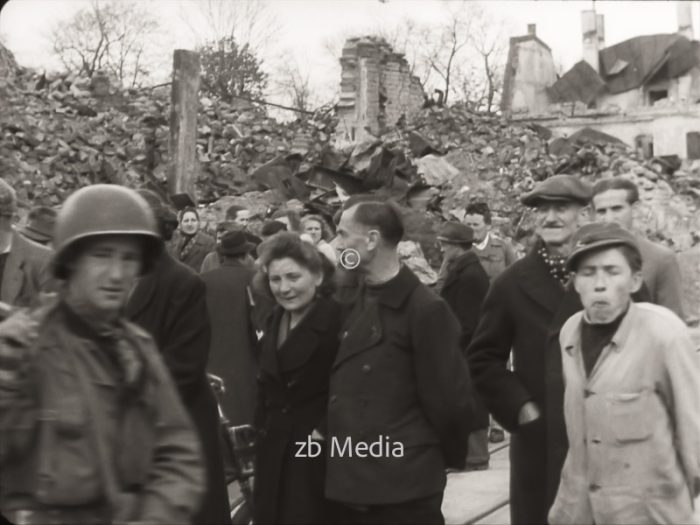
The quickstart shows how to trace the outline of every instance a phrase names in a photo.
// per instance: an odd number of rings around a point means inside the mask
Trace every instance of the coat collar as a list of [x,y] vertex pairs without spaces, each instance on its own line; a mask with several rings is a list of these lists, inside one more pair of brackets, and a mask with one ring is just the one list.
[[[379,286],[380,290],[377,296],[377,301],[381,304],[388,306],[394,309],[399,308],[406,300],[420,282],[413,272],[406,266],[402,265],[397,275],[387,282]],[[363,288],[369,288],[368,284],[364,283]]]
[[525,293],[542,306],[552,313],[557,311],[567,290],[553,277],[550,274],[546,264],[537,253],[537,249],[541,246],[541,239],[533,248],[531,252],[522,259],[518,268],[518,283]]
[[272,314],[270,328],[262,343],[260,367],[274,377],[281,378],[282,373],[293,370],[303,365],[317,350],[321,335],[325,332],[330,324],[332,309],[329,304],[329,300],[325,298],[319,298],[308,313],[288,335],[281,347],[277,349],[277,341],[280,323],[282,319],[284,311],[281,307],[277,306]]
[[420,282],[413,272],[405,266],[402,266],[397,276],[381,286],[376,295],[376,300],[366,301],[366,284],[362,285],[362,289],[345,322],[340,346],[333,367],[336,368],[347,359],[377,344],[383,338],[383,329],[380,319],[379,306],[383,305],[393,309],[399,309],[408,299]]
[[474,252],[470,250],[456,258],[448,265],[448,271],[443,288],[443,289],[455,281],[463,270],[475,264],[480,264],[480,261],[478,257]]
[[[618,352],[624,347],[631,333],[632,328],[635,324],[635,319],[638,314],[639,307],[632,300],[617,330],[611,339],[610,346],[611,350]],[[563,347],[566,352],[571,355],[580,348],[581,338],[581,329],[585,313],[582,311],[577,314],[575,323],[568,335]]]

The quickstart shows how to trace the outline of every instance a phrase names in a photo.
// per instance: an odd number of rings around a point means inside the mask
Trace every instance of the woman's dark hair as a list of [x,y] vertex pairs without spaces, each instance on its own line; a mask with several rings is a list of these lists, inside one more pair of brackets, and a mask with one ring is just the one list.
[[[289,258],[312,273],[323,275],[323,280],[317,291],[322,295],[329,295],[334,292],[332,279],[335,269],[328,259],[319,252],[314,245],[304,241],[297,234],[289,232],[281,232],[265,240],[258,247],[259,262],[262,272],[267,273],[269,266],[273,261],[285,258]],[[265,286],[269,288],[269,281],[264,278]]]
[[200,218],[198,211],[193,206],[188,206],[184,208],[178,213],[178,221],[181,222],[185,214],[189,212],[194,213],[199,222]]

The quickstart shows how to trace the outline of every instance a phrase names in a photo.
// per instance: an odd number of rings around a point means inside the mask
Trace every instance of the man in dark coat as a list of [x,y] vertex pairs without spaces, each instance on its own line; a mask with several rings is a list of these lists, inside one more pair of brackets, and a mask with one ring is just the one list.
[[[125,311],[126,317],[142,327],[152,335],[174,380],[182,401],[192,420],[201,440],[206,463],[206,492],[200,509],[194,520],[193,524],[230,524],[229,505],[224,473],[222,446],[216,399],[206,376],[206,369],[210,337],[210,329],[206,306],[206,288],[199,276],[186,266],[173,259],[167,252],[163,252],[156,263],[154,271],[140,279],[132,292]],[[166,241],[172,233],[166,226],[169,222],[169,212],[156,194],[148,190],[139,190],[139,194],[143,196],[151,206],[159,222],[161,233]]]
[[[341,265],[358,269],[363,278],[343,329],[341,342],[331,375],[328,423],[329,454],[326,482],[326,497],[341,503],[335,523],[444,523],[441,506],[446,479],[445,467],[463,468],[473,409],[473,395],[466,363],[460,350],[460,325],[446,303],[425,287],[409,269],[400,265],[397,246],[403,235],[401,213],[393,204],[385,202],[360,202],[349,206],[341,214],[338,230]],[[363,454],[370,446],[373,453]]]
[[[440,295],[448,304],[461,324],[460,346],[465,355],[479,320],[480,309],[489,287],[489,278],[478,257],[472,250],[474,235],[472,228],[456,222],[449,222],[443,226],[437,237],[440,243],[446,262],[446,275]],[[476,399],[473,426],[474,430],[469,435],[468,455],[466,461],[466,470],[485,470],[489,464],[488,437],[489,415],[481,400]]]
[[40,292],[52,291],[55,285],[50,275],[49,264],[52,252],[47,248],[22,236],[13,226],[13,220],[17,210],[17,199],[14,189],[4,180],[0,178],[0,301],[8,305],[22,307],[38,305],[40,297]]
[[[554,499],[568,446],[563,418],[563,384],[558,334],[563,323],[582,307],[577,292],[567,285],[568,277],[564,264],[583,209],[591,198],[592,190],[589,185],[572,176],[556,175],[540,183],[522,199],[523,204],[536,207],[538,241],[533,252],[512,264],[495,280],[483,304],[481,318],[468,352],[469,362],[476,386],[489,411],[513,435],[510,448],[511,470],[510,494],[511,524],[546,523],[548,510]],[[513,371],[505,367],[512,347]]]
[[253,420],[256,392],[257,360],[255,331],[251,322],[251,291],[249,287],[254,271],[249,252],[255,246],[247,240],[242,230],[224,233],[217,250],[222,265],[218,268],[201,274],[207,290],[206,298],[211,328],[211,340],[207,370],[224,380],[225,392],[219,397],[224,413],[232,425],[252,424]]

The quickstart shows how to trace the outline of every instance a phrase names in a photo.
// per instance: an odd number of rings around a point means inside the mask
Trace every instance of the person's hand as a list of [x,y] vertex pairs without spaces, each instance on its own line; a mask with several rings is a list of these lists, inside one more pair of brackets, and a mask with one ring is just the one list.
[[522,426],[532,422],[540,418],[541,417],[541,413],[535,402],[529,401],[522,406],[518,415],[518,424]]
[[13,342],[21,346],[28,346],[32,344],[38,335],[38,320],[33,317],[25,310],[21,310],[14,313],[9,317],[0,323],[0,339]]
[[22,366],[28,361],[28,347],[36,340],[38,333],[38,322],[25,311],[18,311],[0,323],[0,382],[11,385],[20,379]]

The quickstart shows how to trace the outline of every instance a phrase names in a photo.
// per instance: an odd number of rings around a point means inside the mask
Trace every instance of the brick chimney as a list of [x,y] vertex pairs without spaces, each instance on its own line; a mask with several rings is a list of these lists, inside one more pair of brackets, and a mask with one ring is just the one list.
[[582,13],[582,58],[597,72],[599,72],[599,40],[597,28],[598,19],[595,10],[584,10]]
[[682,1],[677,1],[676,4],[678,29],[677,33],[691,40],[693,39],[692,9],[692,2]]
[[531,36],[536,36],[536,24],[528,24],[527,27],[527,34]]
[[602,14],[596,14],[596,28],[598,40],[598,51],[605,49],[605,36],[604,15]]

